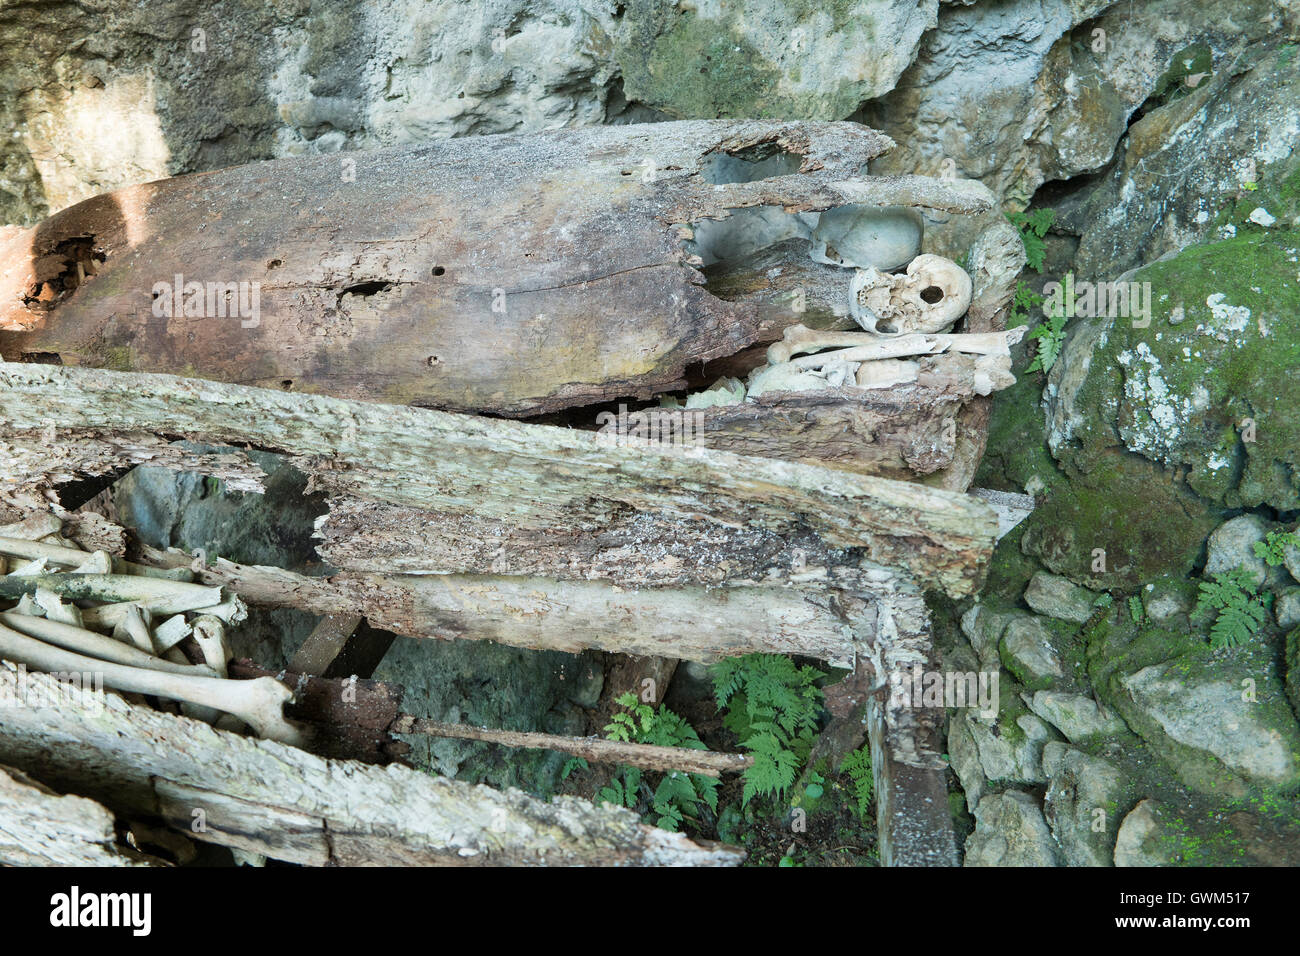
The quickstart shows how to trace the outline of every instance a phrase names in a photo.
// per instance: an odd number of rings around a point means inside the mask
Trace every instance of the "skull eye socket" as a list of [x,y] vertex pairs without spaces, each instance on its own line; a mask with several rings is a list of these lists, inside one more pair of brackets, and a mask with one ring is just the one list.
[[932,285],[927,287],[920,292],[920,298],[928,304],[936,304],[944,298],[944,292],[940,287]]

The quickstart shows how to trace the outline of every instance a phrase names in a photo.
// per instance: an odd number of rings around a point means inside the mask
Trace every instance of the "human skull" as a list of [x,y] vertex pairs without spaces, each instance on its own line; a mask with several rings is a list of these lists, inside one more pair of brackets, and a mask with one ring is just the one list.
[[922,254],[912,260],[904,274],[888,274],[871,267],[857,270],[850,285],[850,315],[864,330],[881,336],[897,336],[912,333],[936,333],[948,330],[969,308],[972,294],[972,283],[968,274],[953,261],[933,254]]

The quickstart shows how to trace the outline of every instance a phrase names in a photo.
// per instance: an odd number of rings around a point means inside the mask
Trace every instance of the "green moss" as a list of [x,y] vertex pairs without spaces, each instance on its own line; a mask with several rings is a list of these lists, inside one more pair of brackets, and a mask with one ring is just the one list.
[[791,45],[788,54],[775,63],[770,52],[757,49],[747,36],[754,30],[741,19],[750,16],[736,4],[718,5],[718,16],[700,16],[671,4],[631,4],[626,14],[627,32],[617,43],[615,55],[622,69],[626,96],[682,118],[776,118],[841,119],[876,92],[868,80],[825,77],[826,82],[813,83],[801,73],[809,58],[793,47],[794,30],[803,28],[809,42],[835,42],[846,32],[854,46],[869,50],[875,31],[870,9],[860,0],[785,0],[763,14],[786,23]]
[[[1300,418],[1293,411],[1300,399],[1300,230],[1275,230],[1190,248],[1170,261],[1156,263],[1137,272],[1132,280],[1152,284],[1152,325],[1136,330],[1128,320],[1092,319],[1105,328],[1087,378],[1073,401],[1082,421],[1060,453],[1067,470],[1089,473],[1094,459],[1115,445],[1117,431],[1125,446],[1149,461],[1186,474],[1186,484],[1212,509],[1271,506],[1286,510],[1300,508]],[[1243,441],[1243,420],[1252,420],[1255,441]]]
[[1161,470],[1136,456],[1114,448],[1099,450],[1088,471],[1057,487],[1023,524],[1022,548],[1040,559],[1049,569],[1089,588],[1132,592],[1142,582],[1170,570],[1188,573],[1199,557],[1206,538],[1217,522],[1217,517],[1187,489]]
[[1287,636],[1285,642],[1285,682],[1286,692],[1295,714],[1300,718],[1300,627],[1295,627]]

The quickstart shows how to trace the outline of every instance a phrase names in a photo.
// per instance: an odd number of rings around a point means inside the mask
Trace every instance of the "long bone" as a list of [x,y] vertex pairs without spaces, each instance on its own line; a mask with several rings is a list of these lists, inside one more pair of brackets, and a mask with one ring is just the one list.
[[[86,552],[48,543],[0,535],[0,554],[23,558],[30,560],[45,558],[49,564],[67,567],[79,567],[92,555]],[[193,572],[186,568],[160,569],[134,563],[113,555],[109,555],[113,573],[134,575],[181,581],[193,581]]]
[[884,339],[871,333],[855,332],[817,331],[802,325],[793,325],[784,331],[782,341],[774,343],[767,350],[767,360],[771,365],[790,361],[793,356],[824,349],[891,345],[897,348],[883,348],[875,358],[891,358],[953,350],[973,354],[1009,354],[1010,346],[1020,341],[1028,326],[1020,326],[1010,330],[984,333],[966,333],[918,334]]
[[283,706],[295,696],[289,688],[269,676],[246,681],[193,676],[135,668],[100,660],[48,645],[0,624],[0,657],[45,672],[93,673],[102,677],[104,685],[120,691],[145,694],[196,704],[236,716],[251,726],[258,736],[293,746],[302,746],[304,733],[283,716]]
[[217,676],[207,665],[179,664],[159,658],[116,640],[94,632],[59,622],[10,612],[0,612],[0,624],[36,640],[93,658],[130,667],[184,675],[212,677]]
[[[92,600],[135,603],[157,615],[171,614],[212,607],[222,602],[222,589],[183,582],[126,575],[66,574],[49,573],[38,576],[26,577],[6,576],[0,579],[0,597],[17,598],[42,586],[69,600]],[[93,626],[113,626],[125,616],[127,603],[116,607],[88,609],[82,613],[85,622]]]

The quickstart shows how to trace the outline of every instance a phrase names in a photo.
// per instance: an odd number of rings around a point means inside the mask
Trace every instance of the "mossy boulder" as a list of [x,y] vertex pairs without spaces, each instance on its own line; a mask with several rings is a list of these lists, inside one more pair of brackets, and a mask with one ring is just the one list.
[[1205,538],[1233,510],[1262,507],[1294,511],[1300,503],[1300,395],[1300,230],[1265,230],[1190,249],[1131,274],[1130,282],[1150,284],[1151,324],[1125,317],[1075,317],[1064,349],[1049,378],[1047,444],[1068,480],[1053,483],[1042,506],[1025,522],[1021,548],[1055,572],[1094,589],[1129,590],[1168,571],[1185,575],[1202,561]]
[[742,5],[710,0],[696,0],[692,3],[629,3],[615,32],[614,58],[622,69],[625,97],[680,118],[792,118],[838,120],[848,116],[865,100],[889,91],[913,58],[923,32],[935,26],[939,0],[900,4],[887,0],[772,0]]
[[1294,822],[1279,819],[1277,814],[1218,807],[1208,808],[1175,806],[1152,798],[1140,802],[1123,820],[1115,844],[1114,861],[1117,866],[1300,866],[1300,843]]
[[1200,633],[1182,628],[1174,630],[1132,622],[1126,610],[1116,609],[1086,629],[1090,675],[1102,701],[1117,711],[1168,769],[1187,786],[1200,793],[1240,799],[1254,790],[1282,793],[1300,791],[1300,728],[1286,698],[1277,664],[1277,644],[1263,638],[1234,648],[1215,651]]
[[1150,284],[1152,313],[1149,327],[1128,318],[1080,318],[1050,379],[1049,446],[1068,474],[1093,475],[1102,456],[1130,453],[1163,470],[1147,476],[1167,475],[1213,508],[1251,508],[1266,504],[1283,511],[1300,507],[1300,418],[1293,414],[1300,397],[1300,230],[1264,231],[1188,249],[1176,257],[1136,271],[1129,281]]

